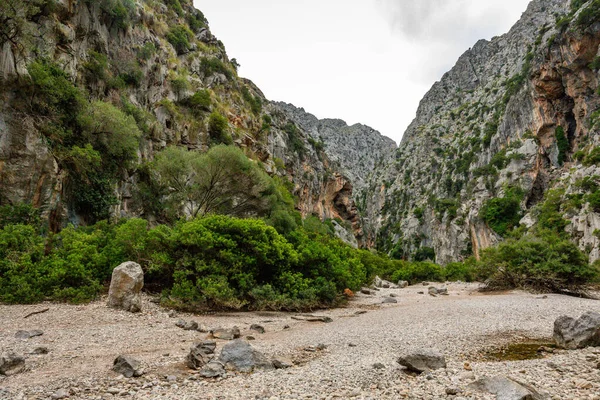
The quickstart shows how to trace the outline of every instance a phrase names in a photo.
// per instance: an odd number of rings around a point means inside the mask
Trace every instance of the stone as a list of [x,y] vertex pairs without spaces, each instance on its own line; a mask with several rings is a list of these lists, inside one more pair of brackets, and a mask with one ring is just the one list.
[[436,350],[430,349],[421,349],[402,356],[397,361],[399,364],[405,367],[410,371],[420,373],[432,370],[438,370],[436,369],[446,368],[446,361],[444,356]]
[[241,335],[240,331],[238,327],[234,327],[230,329],[218,328],[211,331],[211,335],[216,339],[229,340],[233,340],[239,338]]
[[67,398],[71,395],[70,394],[66,389],[58,389],[53,395],[52,393],[51,399],[54,400],[58,400]]
[[435,296],[439,294],[439,292],[437,288],[433,287],[429,287],[428,289],[428,293],[433,296]]
[[205,342],[197,343],[191,347],[190,351],[186,358],[186,363],[188,367],[195,370],[200,369],[209,363],[214,357],[214,352],[216,348],[216,342],[212,341],[203,341]]
[[578,349],[593,346],[600,346],[600,313],[594,312],[586,312],[577,320],[567,316],[560,316],[554,323],[554,332],[553,337],[556,344],[560,347],[568,349]]
[[381,288],[383,284],[383,280],[378,276],[377,275],[374,279],[373,285],[376,287]]
[[250,330],[253,330],[261,334],[264,334],[265,332],[265,328],[262,326],[257,324],[253,324],[250,326]]
[[382,304],[395,304],[399,302],[394,298],[390,297],[389,297],[387,297],[383,299]]
[[258,369],[264,369],[268,370],[274,368],[272,362],[265,356],[246,342],[238,339],[223,346],[219,359],[225,366],[226,369],[245,373],[250,373]]
[[134,262],[126,262],[113,269],[108,298],[108,306],[113,308],[120,309],[131,312],[140,312],[142,308],[141,293],[144,283],[144,274],[140,265]]
[[401,280],[397,282],[397,284],[399,288],[407,288],[409,286],[409,282]]
[[543,400],[545,397],[541,395],[529,385],[523,384],[509,378],[501,376],[494,377],[486,377],[478,380],[470,384],[468,388],[482,392],[487,392],[496,395],[497,400]]
[[114,360],[112,370],[128,378],[142,376],[143,372],[141,368],[141,362],[137,360],[130,356],[120,355]]
[[199,326],[197,322],[195,321],[186,321],[181,319],[176,322],[176,326],[185,330],[191,331],[192,330],[198,330]]
[[375,363],[371,366],[375,369],[385,369],[385,365],[381,363]]
[[290,359],[283,357],[277,357],[272,360],[273,366],[277,369],[285,369],[293,367],[293,363]]
[[460,389],[459,389],[455,387],[449,387],[445,389],[445,392],[447,395],[454,396],[458,395],[460,393]]
[[49,353],[49,349],[46,347],[36,347],[31,353],[31,354],[36,355],[44,355]]
[[41,336],[43,335],[43,331],[39,330],[35,330],[29,331],[20,330],[16,332],[15,337],[15,338],[22,339],[29,339],[34,337]]
[[25,358],[14,353],[2,353],[0,356],[0,375],[4,375],[9,376],[17,374],[24,371],[25,367]]
[[226,373],[223,363],[214,360],[203,366],[199,373],[202,377],[207,378],[214,378],[224,376]]
[[368,295],[372,295],[373,293],[370,289],[366,288],[363,288],[359,291],[363,294]]

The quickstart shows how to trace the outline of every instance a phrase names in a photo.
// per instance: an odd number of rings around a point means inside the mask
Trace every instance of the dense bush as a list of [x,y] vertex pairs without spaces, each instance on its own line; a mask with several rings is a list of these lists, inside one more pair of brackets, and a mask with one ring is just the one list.
[[219,112],[215,111],[210,115],[208,125],[208,132],[211,138],[211,141],[215,144],[224,144],[229,145],[234,143],[229,132],[229,126],[227,118],[220,114]]
[[517,188],[507,188],[505,191],[505,196],[501,198],[493,198],[486,201],[483,206],[480,212],[480,216],[488,225],[488,226],[498,234],[504,237],[507,233],[518,225],[522,215],[520,204],[523,197],[523,193],[521,189]]
[[188,52],[191,46],[190,42],[194,36],[192,31],[187,27],[183,25],[175,25],[167,34],[167,40],[172,44],[176,51],[178,55],[184,54]]
[[574,243],[548,232],[538,236],[527,235],[519,239],[510,239],[502,243],[497,247],[484,250],[478,270],[480,278],[487,278],[488,287],[495,289],[522,288],[531,288],[537,290],[552,292],[559,292],[563,290],[577,288],[584,284],[597,279],[599,275],[598,269],[588,264],[587,258]]

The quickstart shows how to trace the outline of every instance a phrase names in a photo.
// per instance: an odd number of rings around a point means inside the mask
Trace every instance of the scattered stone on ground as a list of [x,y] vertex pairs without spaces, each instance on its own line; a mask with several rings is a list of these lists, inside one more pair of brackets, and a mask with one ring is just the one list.
[[263,354],[255,349],[245,341],[239,339],[227,344],[222,348],[219,360],[224,364],[226,369],[245,373],[249,373],[259,369],[274,369],[272,362]]
[[375,288],[394,289],[400,288],[399,287],[399,286],[393,283],[386,280],[381,279],[379,276],[376,276],[374,280],[373,285]]
[[143,271],[140,265],[134,262],[126,262],[113,269],[108,298],[108,306],[113,308],[122,309],[131,312],[140,312],[142,308],[141,293],[144,283],[144,276]]
[[397,361],[399,364],[405,367],[410,371],[420,373],[443,368],[446,368],[446,361],[444,356],[436,350],[430,349],[421,349],[399,357]]
[[199,369],[203,367],[211,361],[214,357],[214,352],[216,348],[216,342],[212,341],[206,341],[194,344],[191,348],[186,358],[187,366],[192,369]]
[[401,280],[399,282],[398,280],[397,286],[402,289],[407,288],[409,286],[409,282]]
[[329,323],[333,322],[333,319],[327,316],[304,315],[303,315],[295,315],[290,317],[295,320],[296,320],[312,322],[320,322]]
[[232,327],[234,328],[229,329],[223,328],[219,328],[211,330],[211,334],[213,338],[217,339],[226,340],[233,340],[241,337],[240,329],[236,326]]
[[265,332],[265,328],[263,326],[256,324],[252,324],[249,329],[257,332],[261,334],[264,334]]
[[284,369],[293,367],[293,363],[290,359],[283,357],[275,357],[272,362],[274,367],[277,369]]
[[69,391],[68,391],[65,389],[58,389],[53,395],[52,393],[51,399],[54,400],[59,400],[68,398],[70,395]]
[[14,353],[7,352],[0,354],[0,375],[4,375],[8,376],[16,374],[22,372],[25,368],[25,359],[21,356]]
[[144,372],[141,367],[141,362],[128,355],[120,355],[114,360],[112,370],[128,378],[134,377],[138,377],[142,376]]
[[214,378],[221,377],[226,375],[226,371],[223,363],[219,361],[215,360],[211,360],[210,362],[203,366],[200,371],[200,375],[205,378]]
[[568,316],[560,316],[554,323],[554,329],[553,336],[556,343],[559,347],[570,349],[576,349],[591,346],[600,346],[600,313],[590,311],[583,314],[579,319],[575,319]]
[[39,330],[32,330],[30,331],[20,330],[16,332],[15,337],[15,338],[20,339],[29,339],[34,337],[41,336],[43,335],[43,331]]
[[543,400],[547,398],[538,393],[535,389],[528,385],[521,383],[509,378],[501,376],[494,377],[484,377],[469,385],[469,388],[483,392],[487,392],[497,396],[497,400]]
[[393,304],[398,303],[397,299],[391,297],[387,297],[383,299],[382,304]]
[[181,319],[176,322],[176,326],[185,330],[191,331],[196,330],[198,330],[199,326],[197,322],[192,320],[190,321],[186,321]]
[[43,347],[36,347],[31,353],[31,354],[36,355],[44,355],[49,353],[49,349],[47,347]]
[[363,294],[368,295],[372,295],[373,293],[374,292],[370,289],[366,288],[363,288],[359,291]]

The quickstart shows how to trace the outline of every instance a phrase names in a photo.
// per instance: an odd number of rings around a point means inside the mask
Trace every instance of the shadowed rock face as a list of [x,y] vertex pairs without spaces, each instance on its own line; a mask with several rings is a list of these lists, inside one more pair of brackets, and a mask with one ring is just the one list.
[[563,348],[570,349],[575,349],[584,348],[590,346],[600,346],[600,313],[594,312],[586,312],[578,320],[567,316],[562,316],[557,319],[554,324],[554,339],[557,345]]
[[[454,68],[432,87],[421,102],[415,119],[406,132],[393,160],[374,174],[368,185],[367,218],[374,223],[379,245],[388,251],[398,242],[406,255],[414,254],[419,247],[435,248],[436,261],[443,264],[462,259],[472,254],[478,257],[483,249],[497,244],[501,239],[480,217],[481,208],[488,199],[504,196],[506,186],[519,186],[525,193],[521,207],[527,226],[537,223],[532,208],[543,200],[545,193],[552,188],[565,188],[566,195],[575,193],[573,186],[577,179],[600,174],[596,166],[586,168],[573,155],[579,150],[588,151],[600,143],[599,126],[591,127],[591,114],[600,108],[599,72],[589,66],[599,53],[600,22],[582,30],[573,24],[566,30],[557,30],[554,15],[570,12],[570,2],[566,0],[533,0],[518,23],[506,34],[488,41],[482,40],[461,56]],[[567,228],[581,248],[590,248],[590,262],[600,257],[600,241],[591,234],[599,225],[598,216],[585,206],[564,214],[572,224]],[[569,144],[562,164],[557,141],[557,130],[561,126]]]

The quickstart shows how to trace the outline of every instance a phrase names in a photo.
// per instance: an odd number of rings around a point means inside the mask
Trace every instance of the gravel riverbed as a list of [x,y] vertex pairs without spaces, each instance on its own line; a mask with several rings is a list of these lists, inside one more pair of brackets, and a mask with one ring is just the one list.
[[[446,284],[450,295],[433,297],[427,294],[427,286],[417,285],[402,289],[383,289],[372,295],[357,294],[347,307],[313,313],[330,317],[334,322],[311,322],[292,319],[295,314],[274,312],[234,313],[199,315],[171,312],[153,303],[150,297],[144,297],[143,313],[132,314],[107,308],[104,299],[87,305],[46,304],[22,306],[0,305],[0,350],[26,355],[26,371],[7,377],[0,375],[0,400],[63,399],[160,399],[164,400],[233,399],[496,399],[493,395],[475,392],[467,386],[477,378],[501,375],[529,384],[552,399],[600,400],[600,347],[571,351],[553,350],[537,358],[521,361],[493,361],[485,355],[508,344],[525,341],[551,342],[553,322],[560,315],[578,316],[587,311],[600,312],[600,302],[558,295],[541,296],[518,291],[495,294],[480,294],[476,284]],[[293,368],[258,372],[249,375],[230,373],[225,378],[205,379],[186,367],[184,360],[192,344],[206,338],[207,334],[178,328],[174,324],[180,319],[193,320],[209,328],[239,326],[243,337],[252,336],[251,345],[269,357],[287,357],[295,362]],[[420,348],[435,348],[447,357],[447,368],[419,375],[407,374],[396,361],[400,354]],[[112,362],[120,354],[130,355],[142,361],[145,374],[138,378],[124,378],[111,371]],[[17,330],[43,330],[43,335],[27,339],[16,339]],[[391,294],[397,295],[398,304],[382,304],[382,300]],[[250,329],[251,324],[259,324],[267,330],[263,335]],[[24,319],[25,315],[44,308],[50,310]],[[39,347],[47,347],[48,354],[31,354]],[[227,341],[218,340],[217,353]],[[320,344],[327,345],[322,351],[314,349]]]

